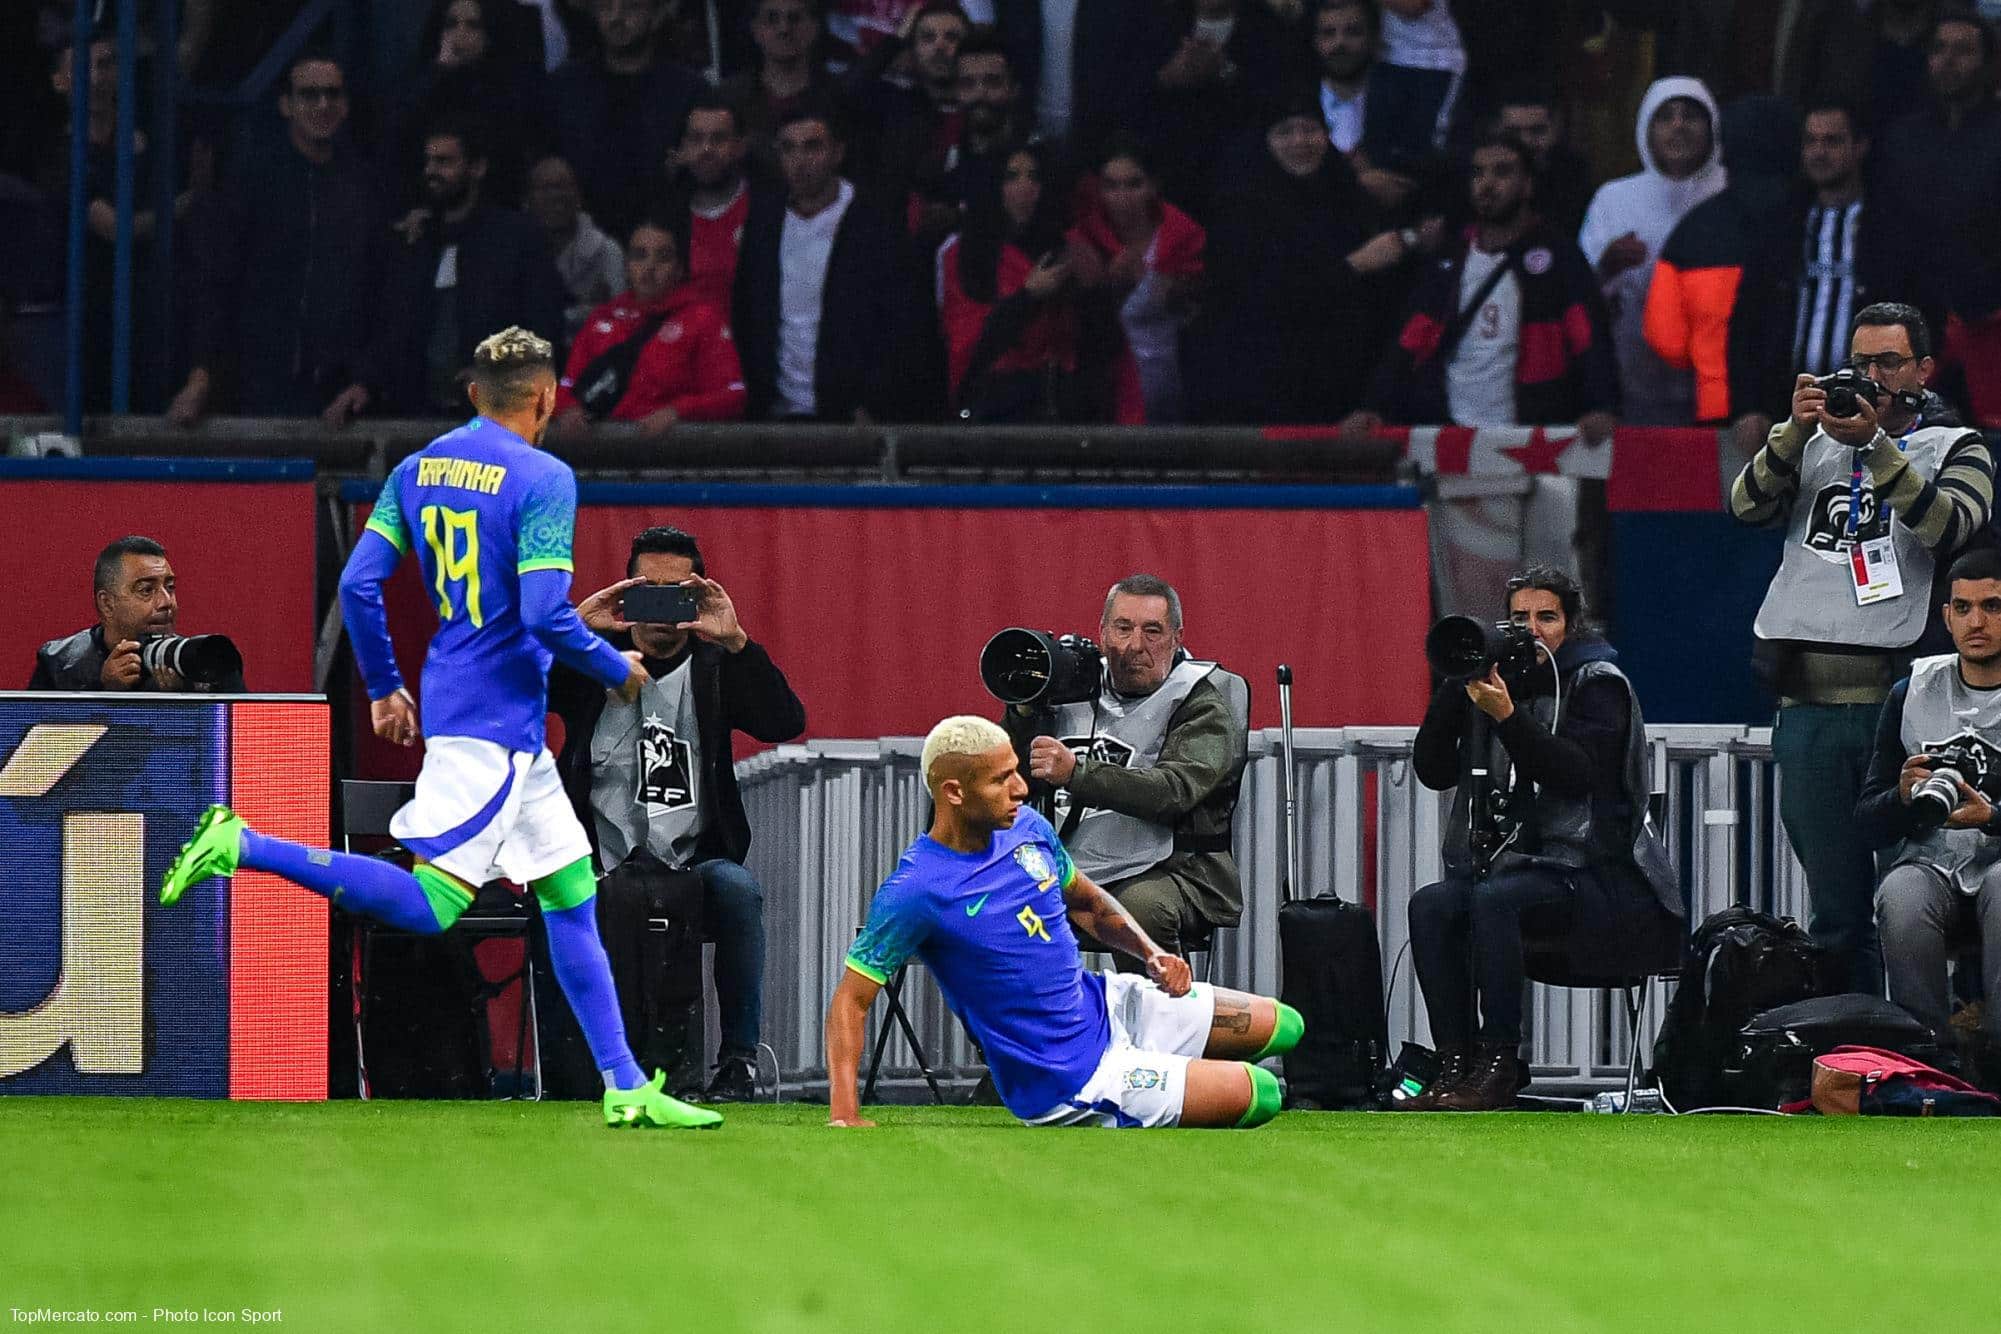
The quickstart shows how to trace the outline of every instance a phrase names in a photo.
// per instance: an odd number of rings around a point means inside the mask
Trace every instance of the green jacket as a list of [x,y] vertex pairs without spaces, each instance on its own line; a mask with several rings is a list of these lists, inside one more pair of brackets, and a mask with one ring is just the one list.
[[[1241,883],[1230,845],[1232,819],[1248,754],[1248,738],[1213,681],[1205,679],[1194,686],[1171,719],[1157,764],[1138,770],[1082,758],[1066,787],[1074,802],[1172,826],[1177,850],[1148,874],[1171,871],[1193,887],[1196,910],[1214,926],[1236,926],[1243,908]],[[1052,717],[1043,710],[1025,714],[1009,708],[1001,718],[1018,754],[1024,757],[1034,736],[1051,734]],[[1051,785],[1030,779],[1031,800],[1048,795]]]

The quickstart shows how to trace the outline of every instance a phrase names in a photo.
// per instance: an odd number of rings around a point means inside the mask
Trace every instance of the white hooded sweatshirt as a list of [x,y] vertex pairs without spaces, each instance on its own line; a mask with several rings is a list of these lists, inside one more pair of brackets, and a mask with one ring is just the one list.
[[[1646,260],[1622,273],[1603,288],[1611,314],[1611,332],[1621,377],[1622,420],[1639,425],[1683,425],[1693,421],[1693,373],[1668,366],[1647,346],[1642,327],[1647,294],[1654,266],[1667,236],[1686,213],[1724,188],[1727,178],[1721,158],[1721,128],[1717,105],[1700,79],[1679,76],[1659,79],[1650,86],[1637,113],[1636,140],[1643,171],[1606,183],[1594,194],[1581,227],[1578,246],[1594,268],[1612,241],[1631,232],[1647,247]],[[1713,141],[1709,158],[1691,176],[1670,181],[1656,167],[1648,140],[1648,127],[1655,112],[1667,99],[1689,97],[1708,109]]]

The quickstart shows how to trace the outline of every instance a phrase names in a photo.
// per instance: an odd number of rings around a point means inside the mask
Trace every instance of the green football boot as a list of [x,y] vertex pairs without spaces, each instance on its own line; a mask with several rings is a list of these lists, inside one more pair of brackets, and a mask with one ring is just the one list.
[[227,806],[219,804],[209,807],[200,818],[192,835],[182,847],[162,879],[160,904],[172,905],[194,884],[213,877],[233,875],[238,867],[241,838],[246,823]]
[[626,1128],[711,1129],[722,1125],[722,1117],[714,1111],[689,1105],[665,1094],[665,1072],[657,1070],[651,1080],[641,1088],[629,1090],[606,1090],[603,1105],[606,1124],[613,1129]]

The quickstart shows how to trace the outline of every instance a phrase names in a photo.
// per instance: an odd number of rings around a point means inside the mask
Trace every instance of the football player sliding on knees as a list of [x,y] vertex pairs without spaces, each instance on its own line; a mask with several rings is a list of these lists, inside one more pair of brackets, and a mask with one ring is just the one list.
[[[529,331],[511,327],[477,345],[468,392],[478,415],[402,462],[391,473],[340,579],[341,608],[380,738],[426,749],[413,796],[392,818],[391,834],[416,857],[410,872],[382,859],[327,852],[260,834],[226,806],[210,807],[165,874],[160,902],[171,906],[197,884],[247,868],[278,874],[342,907],[404,930],[433,935],[451,928],[485,883],[504,878],[528,887],[540,903],[553,970],[605,1081],[603,1114],[609,1127],[710,1128],[721,1117],[666,1096],[661,1071],[648,1081],[630,1051],[597,921],[590,845],[544,743],[548,671],[556,658],[630,701],[648,679],[643,668],[588,629],[569,602],[576,486],[569,466],[538,449],[557,401],[552,346]],[[415,555],[439,618],[423,668],[421,722],[396,663],[381,589],[407,555]]]
[[[1279,1081],[1254,1061],[1293,1049],[1304,1031],[1299,1012],[1274,999],[1193,983],[1187,962],[1158,948],[1114,897],[1076,869],[1047,820],[1021,803],[1028,792],[1007,733],[987,718],[957,715],[938,724],[925,739],[920,764],[937,811],[931,829],[911,844],[872,901],[866,926],[849,952],[825,1020],[832,1126],[871,1127],[859,1112],[857,1082],[867,1013],[881,987],[910,959],[924,963],[952,1009],[983,1048],[997,1093],[1016,1118],[1036,1126],[1169,1127],[1253,1127],[1270,1120],[1281,1108]],[[1146,961],[1147,974],[1093,973],[1083,969],[1077,935]]]

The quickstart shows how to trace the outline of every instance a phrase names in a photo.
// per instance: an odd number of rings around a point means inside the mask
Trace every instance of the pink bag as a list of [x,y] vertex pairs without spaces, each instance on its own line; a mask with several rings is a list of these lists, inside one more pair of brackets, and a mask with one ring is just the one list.
[[1866,1046],[1842,1046],[1814,1059],[1811,1099],[1784,1105],[1783,1112],[1802,1112],[1811,1109],[1827,1115],[2001,1116],[2001,1097],[1978,1090],[1966,1082],[1899,1053]]

